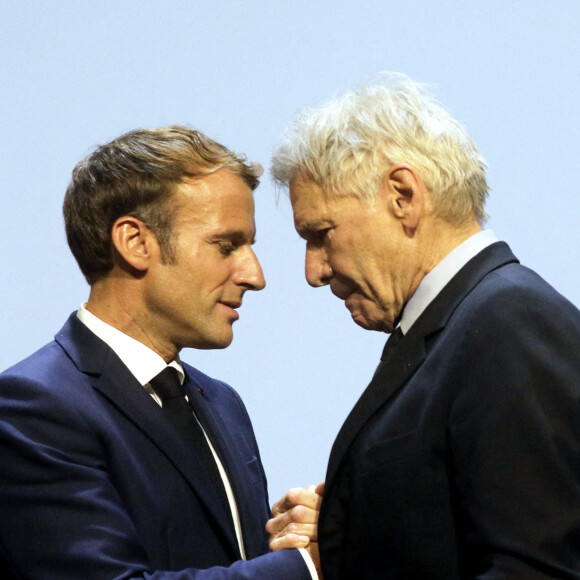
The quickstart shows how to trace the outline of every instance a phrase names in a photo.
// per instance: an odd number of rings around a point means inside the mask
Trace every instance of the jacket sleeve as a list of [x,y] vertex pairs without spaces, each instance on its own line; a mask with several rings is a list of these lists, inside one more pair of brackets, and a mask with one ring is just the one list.
[[[175,571],[165,571],[154,568],[120,490],[113,483],[107,468],[106,449],[88,415],[56,394],[58,389],[47,390],[40,382],[18,375],[6,373],[0,377],[0,456],[2,460],[0,477],[0,554],[15,577],[35,579],[153,579],[238,580],[247,579],[280,580],[311,579],[306,565],[298,550],[269,553],[247,561],[238,561],[227,567],[191,568]],[[136,476],[134,486],[141,485]]]

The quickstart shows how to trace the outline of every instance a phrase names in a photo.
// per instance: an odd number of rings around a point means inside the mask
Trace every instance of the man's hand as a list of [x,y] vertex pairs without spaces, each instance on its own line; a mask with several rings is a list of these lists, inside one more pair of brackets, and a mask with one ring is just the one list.
[[319,486],[310,486],[306,488],[294,488],[288,491],[284,497],[274,504],[272,510],[273,518],[268,521],[266,529],[270,536],[270,547],[273,551],[290,548],[305,548],[312,542],[317,542],[317,525],[324,484],[320,482]]
[[312,485],[306,488],[294,488],[288,491],[284,497],[274,504],[272,511],[274,517],[267,522],[266,529],[270,536],[270,549],[274,551],[291,548],[306,548],[320,574],[320,564],[317,539],[317,524],[324,486],[324,481],[317,486]]

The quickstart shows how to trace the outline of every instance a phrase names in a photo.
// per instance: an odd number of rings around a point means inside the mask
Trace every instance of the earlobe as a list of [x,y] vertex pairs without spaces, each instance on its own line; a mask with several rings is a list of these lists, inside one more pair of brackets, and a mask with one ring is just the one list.
[[385,191],[388,196],[389,207],[394,217],[398,219],[404,227],[410,231],[414,231],[418,226],[422,214],[424,203],[424,188],[420,179],[413,168],[404,164],[400,164],[390,168],[385,177],[384,184]]
[[142,221],[137,218],[130,216],[123,216],[114,223],[112,229],[112,240],[113,246],[117,254],[122,261],[120,265],[130,266],[131,268],[140,272],[146,272],[149,266],[151,255],[152,232],[148,229]]

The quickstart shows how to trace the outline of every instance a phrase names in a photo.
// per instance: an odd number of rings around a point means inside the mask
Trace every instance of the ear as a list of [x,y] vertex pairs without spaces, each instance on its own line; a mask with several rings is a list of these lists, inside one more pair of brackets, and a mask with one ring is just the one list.
[[153,253],[155,250],[157,242],[153,233],[145,225],[142,221],[137,218],[130,216],[123,216],[114,223],[112,229],[112,241],[114,249],[118,255],[122,260],[120,266],[129,266],[140,273],[144,273],[148,270]]
[[407,231],[412,232],[417,229],[423,212],[425,201],[425,189],[420,179],[413,168],[404,164],[399,164],[391,167],[387,172],[384,178],[382,191],[389,210],[394,217],[399,220],[401,224]]

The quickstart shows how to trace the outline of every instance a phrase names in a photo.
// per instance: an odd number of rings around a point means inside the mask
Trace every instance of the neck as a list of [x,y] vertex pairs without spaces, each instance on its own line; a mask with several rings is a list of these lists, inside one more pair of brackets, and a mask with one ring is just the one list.
[[138,282],[135,282],[119,279],[112,274],[105,278],[100,280],[93,284],[86,306],[87,310],[104,322],[140,342],[161,356],[167,363],[176,358],[178,351],[173,345],[162,344],[157,339],[143,305],[143,299],[139,290]]
[[457,247],[468,239],[482,230],[481,226],[474,220],[470,220],[468,223],[457,226],[452,226],[445,222],[441,222],[438,227],[434,228],[433,236],[431,238],[434,242],[432,246],[433,250],[428,264],[428,268],[425,274],[432,270],[438,263]]
[[457,247],[469,238],[482,230],[478,222],[474,219],[460,225],[453,225],[441,220],[434,219],[430,224],[427,229],[421,232],[420,243],[416,246],[417,251],[420,255],[418,262],[421,266],[416,273],[408,295],[410,298],[414,293],[422,280],[438,263]]

